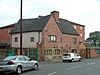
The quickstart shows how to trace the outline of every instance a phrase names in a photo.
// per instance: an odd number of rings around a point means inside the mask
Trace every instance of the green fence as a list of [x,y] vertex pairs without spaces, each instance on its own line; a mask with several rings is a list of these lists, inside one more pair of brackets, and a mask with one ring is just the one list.
[[15,49],[12,49],[7,51],[7,55],[5,56],[11,56],[15,55]]
[[[26,56],[27,56],[35,60],[38,60],[38,52],[37,48],[31,48],[33,49],[28,49],[24,50]],[[16,54],[16,49],[12,49],[7,51],[7,55],[5,56],[12,56]]]
[[37,48],[33,49],[29,49],[27,55],[28,56],[33,59],[36,60],[38,60],[38,52]]
[[96,53],[99,54],[100,54],[100,50],[97,50]]

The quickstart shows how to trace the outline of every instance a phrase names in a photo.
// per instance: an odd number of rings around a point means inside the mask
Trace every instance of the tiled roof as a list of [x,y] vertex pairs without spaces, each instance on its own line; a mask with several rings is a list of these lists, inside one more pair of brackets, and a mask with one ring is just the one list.
[[69,21],[64,19],[59,19],[59,21],[57,23],[62,33],[65,34],[78,35],[78,34]]
[[[30,19],[23,19],[22,22],[23,22],[22,25],[23,23],[22,28],[22,32],[38,32],[36,31],[41,32],[47,23],[50,18],[51,15],[46,15],[48,16],[39,16],[38,18]],[[78,34],[69,21],[64,19],[59,19],[59,21],[57,21],[57,24],[59,28],[63,34],[77,35],[78,35]],[[12,30],[11,33],[19,33],[20,31],[20,21],[18,21],[18,24],[17,22],[15,26]]]
[[0,28],[1,29],[6,28],[10,28],[14,27],[15,23],[13,24],[1,27]]
[[78,25],[84,27],[86,26],[84,25],[82,25],[74,22],[68,21],[72,24]]
[[[50,15],[46,16],[39,16],[38,18],[30,19],[23,19],[22,22],[22,32],[32,32],[33,31],[34,32],[39,31],[39,32],[43,30],[44,27],[47,23],[50,17]],[[20,21],[15,25],[14,29],[12,29],[11,33],[19,33],[20,31]]]

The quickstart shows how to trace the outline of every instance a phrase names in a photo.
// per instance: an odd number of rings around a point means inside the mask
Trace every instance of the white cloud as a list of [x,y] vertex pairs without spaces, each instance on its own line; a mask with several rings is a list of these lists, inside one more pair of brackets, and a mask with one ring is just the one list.
[[[46,15],[50,14],[51,11],[56,10],[60,12],[60,17],[63,18],[64,18],[71,21],[85,25],[86,29],[86,37],[88,37],[89,33],[93,31],[100,30],[99,24],[100,18],[100,1],[98,0],[23,0],[23,18],[33,18],[38,16],[39,15]],[[0,0],[0,26],[6,25],[17,22],[20,17],[20,0]]]
[[1,0],[0,7],[0,19],[1,21],[0,26],[3,25],[1,26],[6,25],[16,22],[14,21],[16,20],[17,21],[19,17],[20,10],[19,7],[19,3],[18,5],[19,1],[20,0],[15,1],[17,0]]

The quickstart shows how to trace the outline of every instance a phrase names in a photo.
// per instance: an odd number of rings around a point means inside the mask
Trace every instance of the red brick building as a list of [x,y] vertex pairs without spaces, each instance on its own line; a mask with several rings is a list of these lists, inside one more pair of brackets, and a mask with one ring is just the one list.
[[[95,49],[86,49],[86,46],[84,45],[85,33],[85,26],[74,22],[69,21],[65,19],[59,18],[59,14],[60,15],[58,11],[54,11],[50,14],[45,16],[39,16],[38,18],[28,19],[23,19],[23,26],[22,24],[23,32],[22,30],[23,34],[23,53],[30,55],[34,55],[34,49],[36,49],[38,48],[37,54],[38,56],[38,60],[54,60],[61,59],[62,54],[65,53],[70,52],[74,52],[78,53],[83,57],[94,57],[98,56],[98,55]],[[9,47],[10,49],[10,46],[16,50],[15,52],[19,53],[20,52],[19,48],[20,36],[19,34],[20,30],[19,28],[20,22],[19,20],[16,24],[8,25],[9,26],[0,27],[0,58],[4,57],[6,54]],[[9,34],[10,33],[12,34]]]
[[14,26],[14,24],[10,25],[9,25],[2,27],[0,27],[0,57],[1,59],[6,56],[7,51],[10,47],[11,43],[11,35],[9,34],[12,29]]
[[[71,22],[65,19],[59,18],[59,12],[57,11],[52,11],[50,15],[44,16],[39,16],[38,18],[30,19],[23,19],[23,26],[22,24],[23,30],[23,41],[22,39],[23,43],[23,51],[26,51],[27,54],[29,50],[35,48],[37,48],[37,43],[41,45],[41,48],[39,48],[38,55],[39,57],[42,54],[44,60],[61,59],[62,54],[66,52],[75,52],[80,54],[81,53],[80,48],[83,49],[85,48],[84,43],[83,45],[84,37],[85,33],[84,32],[85,26],[83,25],[78,24],[73,22]],[[20,29],[19,30],[20,26],[19,28],[20,21],[17,22],[15,26],[11,32],[12,38],[12,48],[14,48],[19,51],[19,46],[20,42],[19,37],[20,39],[19,35]],[[34,38],[34,41],[31,40]],[[76,30],[75,28],[74,26],[76,26]],[[40,47],[39,45],[38,47]],[[32,41],[29,41],[30,40]]]
[[79,35],[78,39],[79,37],[80,42],[84,40],[85,38],[85,34],[84,36],[85,32],[85,26],[74,22],[70,22],[73,26],[76,31],[77,31]]
[[85,37],[85,26],[74,22],[70,22],[73,26],[76,31],[78,32],[79,36],[78,35],[79,42],[79,46],[80,54],[82,57],[86,57],[86,47],[84,43]]
[[14,26],[14,24],[10,25],[8,25],[0,28],[0,43],[10,43],[11,39],[11,35],[9,34],[12,29]]

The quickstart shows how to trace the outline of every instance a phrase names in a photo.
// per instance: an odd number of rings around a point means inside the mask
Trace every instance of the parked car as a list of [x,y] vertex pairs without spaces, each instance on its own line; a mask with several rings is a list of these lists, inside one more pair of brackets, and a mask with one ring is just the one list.
[[81,61],[81,56],[75,53],[67,53],[63,54],[63,57],[62,58],[63,62],[68,61],[73,61],[71,62],[76,61]]
[[13,56],[9,56],[4,59],[5,60],[0,61],[0,72],[5,72],[3,73],[8,72],[15,72],[19,74],[23,73],[22,72],[22,71],[31,69],[38,70],[39,69],[39,65],[38,61],[32,60],[28,57],[23,55],[17,55]]

